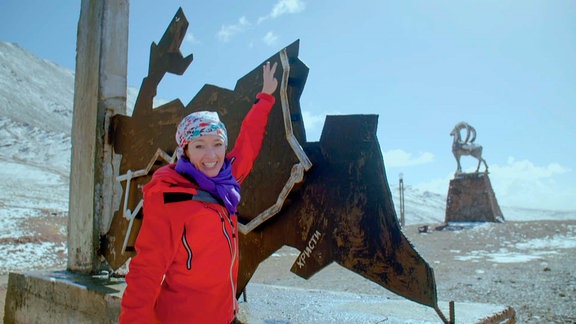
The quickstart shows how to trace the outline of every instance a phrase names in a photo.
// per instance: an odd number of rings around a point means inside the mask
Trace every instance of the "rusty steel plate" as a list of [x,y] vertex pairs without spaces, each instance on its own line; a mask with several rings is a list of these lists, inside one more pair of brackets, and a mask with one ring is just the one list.
[[[115,153],[122,155],[118,180],[122,183],[123,197],[119,210],[114,214],[109,231],[102,239],[100,252],[113,269],[120,268],[134,253],[134,244],[143,216],[141,210],[142,188],[151,178],[152,173],[161,166],[174,161],[175,142],[174,137],[176,127],[182,118],[194,111],[207,110],[217,111],[228,129],[229,143],[234,143],[238,134],[242,120],[251,107],[262,85],[262,69],[260,64],[238,81],[233,91],[211,85],[205,85],[188,105],[184,106],[178,99],[156,108],[152,107],[157,87],[166,72],[182,74],[192,61],[192,55],[183,58],[179,48],[188,25],[183,12],[179,10],[158,45],[152,43],[148,76],[143,80],[132,116],[116,115],[112,118],[112,136]],[[283,75],[282,67],[276,72],[278,80],[283,77],[286,98],[280,98],[280,91],[276,92],[276,102],[271,111],[261,152],[250,175],[244,182],[241,189],[242,200],[238,208],[239,223],[253,225],[252,220],[278,203],[279,198],[293,172],[293,167],[302,161],[288,142],[282,104],[290,106],[289,122],[293,136],[298,141],[305,142],[305,133],[299,105],[299,99],[308,74],[308,68],[298,59],[299,41],[296,42],[264,61],[278,62],[281,67],[281,52],[289,64],[289,75]]]

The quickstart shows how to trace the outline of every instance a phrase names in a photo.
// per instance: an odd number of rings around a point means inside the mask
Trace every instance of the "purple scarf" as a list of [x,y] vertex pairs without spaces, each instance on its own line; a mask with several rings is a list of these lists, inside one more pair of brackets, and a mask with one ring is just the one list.
[[187,157],[181,156],[176,163],[175,170],[189,179],[194,181],[199,185],[200,189],[207,191],[223,202],[230,215],[236,213],[236,208],[240,200],[240,185],[232,175],[230,160],[226,159],[218,175],[212,178],[205,175],[205,174],[194,167]]

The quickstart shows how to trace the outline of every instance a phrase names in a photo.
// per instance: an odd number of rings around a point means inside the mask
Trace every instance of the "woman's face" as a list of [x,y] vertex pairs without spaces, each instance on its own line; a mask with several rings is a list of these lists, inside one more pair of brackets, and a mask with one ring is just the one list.
[[219,135],[203,135],[188,142],[185,153],[188,158],[195,167],[209,177],[213,177],[217,176],[222,167],[225,158],[226,148],[224,140]]

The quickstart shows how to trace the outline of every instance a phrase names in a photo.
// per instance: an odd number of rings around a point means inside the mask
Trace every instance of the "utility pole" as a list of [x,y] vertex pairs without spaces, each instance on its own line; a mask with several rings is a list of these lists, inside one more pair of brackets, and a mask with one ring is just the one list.
[[400,221],[401,227],[405,227],[405,218],[404,199],[404,190],[403,175],[401,172],[399,175],[399,187],[400,207]]

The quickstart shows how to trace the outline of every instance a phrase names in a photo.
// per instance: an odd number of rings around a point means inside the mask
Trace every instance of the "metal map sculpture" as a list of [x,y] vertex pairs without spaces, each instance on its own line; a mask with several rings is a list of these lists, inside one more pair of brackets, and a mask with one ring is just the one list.
[[[335,262],[405,298],[433,308],[444,322],[448,322],[438,307],[436,286],[432,268],[416,251],[400,229],[387,180],[382,155],[376,135],[378,115],[328,116],[319,142],[307,142],[299,102],[309,70],[298,58],[299,42],[297,41],[265,61],[282,62],[282,78],[277,101],[271,112],[261,153],[249,177],[242,186],[242,200],[238,214],[240,225],[240,266],[237,292],[242,292],[261,262],[286,244],[301,251],[290,270],[307,279],[331,263]],[[158,45],[152,43],[148,76],[143,80],[132,117],[117,115],[112,120],[115,152],[122,155],[119,180],[122,184],[124,199],[113,218],[110,230],[103,238],[100,252],[113,269],[120,268],[134,253],[133,246],[142,218],[142,194],[140,188],[149,181],[152,173],[160,166],[174,161],[174,130],[179,121],[191,112],[205,109],[217,111],[227,126],[230,143],[235,141],[242,119],[250,108],[261,81],[260,65],[238,81],[233,91],[206,84],[185,108],[178,99],[153,109],[152,104],[157,86],[166,72],[182,74],[192,61],[192,55],[183,58],[179,48],[189,24],[180,8]]]

